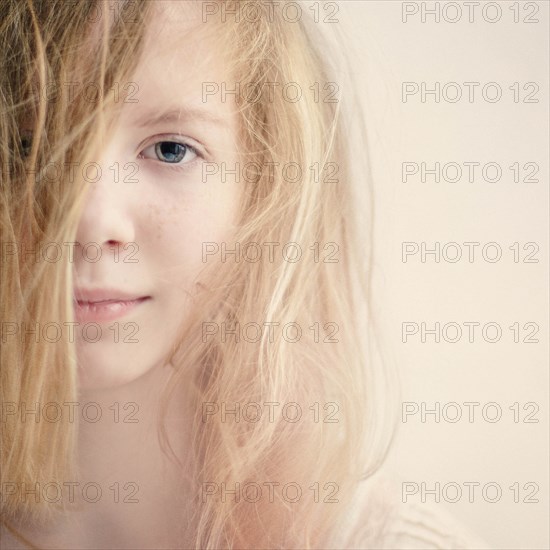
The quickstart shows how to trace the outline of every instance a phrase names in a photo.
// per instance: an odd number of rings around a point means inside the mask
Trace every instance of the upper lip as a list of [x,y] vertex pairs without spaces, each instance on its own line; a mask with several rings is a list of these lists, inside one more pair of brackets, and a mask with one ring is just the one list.
[[130,292],[116,289],[104,288],[99,288],[95,289],[74,289],[74,299],[78,302],[88,302],[92,303],[96,302],[113,301],[132,301],[144,298],[148,298],[149,296],[143,294]]

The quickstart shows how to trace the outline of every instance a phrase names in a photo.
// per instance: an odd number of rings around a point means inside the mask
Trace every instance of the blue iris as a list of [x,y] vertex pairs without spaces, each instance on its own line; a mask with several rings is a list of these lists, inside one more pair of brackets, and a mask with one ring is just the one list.
[[181,161],[184,157],[187,151],[187,147],[184,145],[176,142],[164,141],[156,144],[155,149],[156,154],[163,160],[170,163],[177,163]]

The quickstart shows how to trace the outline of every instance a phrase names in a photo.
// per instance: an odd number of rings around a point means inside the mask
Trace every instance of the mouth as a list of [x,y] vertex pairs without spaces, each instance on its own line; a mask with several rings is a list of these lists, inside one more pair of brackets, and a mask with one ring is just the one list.
[[84,297],[82,292],[80,296],[75,292],[74,309],[76,318],[80,323],[95,322],[104,322],[113,321],[126,316],[132,312],[134,312],[146,302],[151,300],[151,296],[131,297],[111,297],[107,298],[103,297],[96,298],[90,297]]

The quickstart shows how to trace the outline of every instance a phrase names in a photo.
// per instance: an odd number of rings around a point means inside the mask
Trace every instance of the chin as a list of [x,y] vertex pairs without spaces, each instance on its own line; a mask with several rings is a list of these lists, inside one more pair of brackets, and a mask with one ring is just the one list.
[[78,351],[78,387],[81,391],[104,390],[110,390],[127,386],[140,379],[152,371],[162,361],[157,361],[134,349],[132,353],[114,353],[110,350],[101,350],[96,347],[92,349],[83,349]]

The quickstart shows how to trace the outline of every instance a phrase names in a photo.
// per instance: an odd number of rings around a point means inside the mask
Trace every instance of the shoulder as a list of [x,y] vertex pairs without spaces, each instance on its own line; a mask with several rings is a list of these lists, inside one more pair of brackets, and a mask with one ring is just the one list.
[[379,486],[374,489],[358,491],[353,507],[338,533],[338,542],[335,547],[350,549],[408,550],[489,550],[487,543],[480,539],[450,514],[437,505],[403,503],[387,496],[391,493],[386,486],[385,491]]
[[456,550],[460,549],[469,550],[488,550],[489,546],[472,533],[461,523],[439,508],[413,504],[399,504],[394,510],[391,519],[388,523],[384,532],[383,548],[416,549]]

